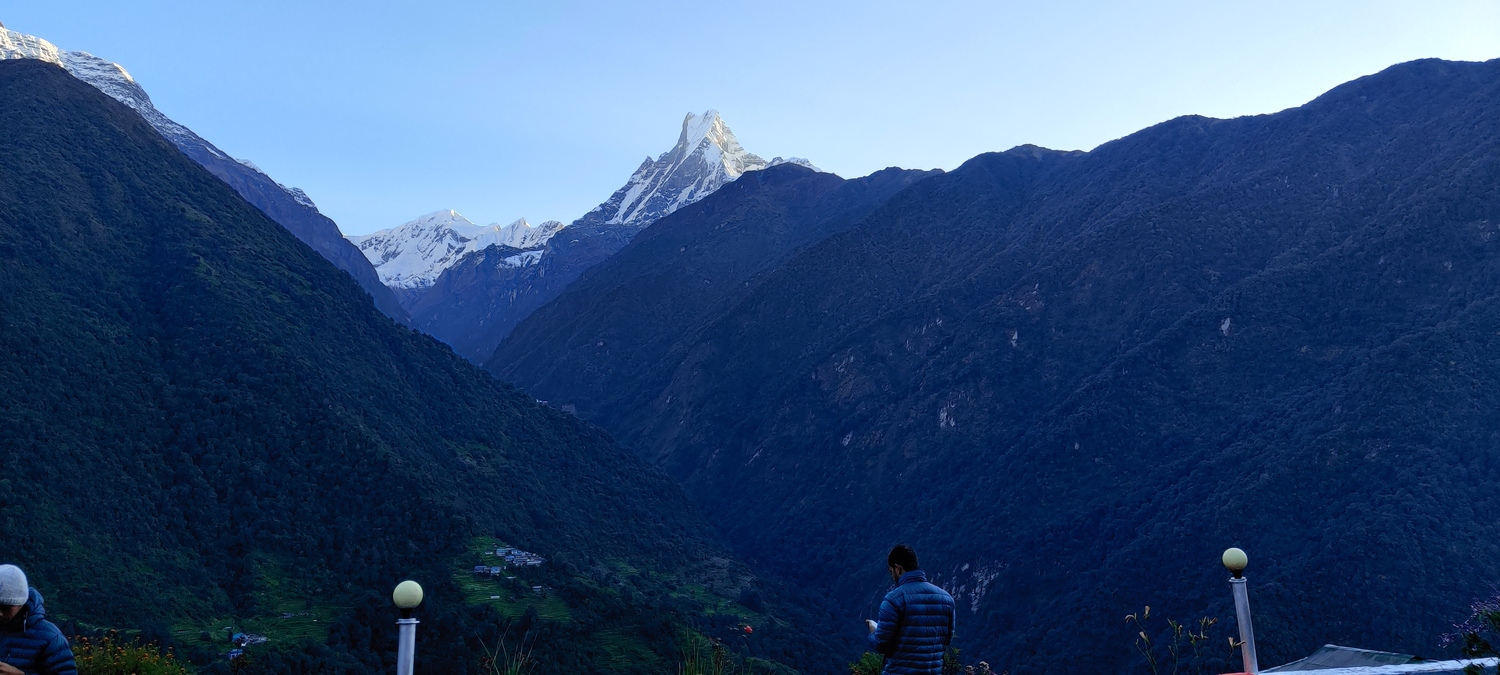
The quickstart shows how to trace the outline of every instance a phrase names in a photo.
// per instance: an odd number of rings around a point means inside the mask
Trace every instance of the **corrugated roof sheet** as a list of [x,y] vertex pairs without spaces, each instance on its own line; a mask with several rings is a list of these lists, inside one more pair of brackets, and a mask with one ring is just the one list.
[[1318,671],[1318,675],[1463,675],[1467,666],[1476,665],[1487,675],[1500,675],[1497,670],[1500,659],[1494,658],[1467,660],[1431,661],[1410,655],[1330,645],[1326,645],[1309,657],[1274,668],[1262,670],[1261,673],[1281,673],[1305,671]]
[[1264,673],[1336,669],[1356,667],[1368,667],[1405,664],[1424,660],[1411,655],[1355,648],[1329,644],[1322,647],[1308,657],[1274,668],[1263,670]]

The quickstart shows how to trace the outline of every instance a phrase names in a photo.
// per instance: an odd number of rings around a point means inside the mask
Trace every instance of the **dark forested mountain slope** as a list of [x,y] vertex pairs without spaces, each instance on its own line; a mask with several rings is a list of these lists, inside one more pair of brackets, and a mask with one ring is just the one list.
[[[374,309],[361,287],[154,133],[137,115],[51,64],[18,60],[0,66],[0,330],[0,531],[8,561],[24,565],[58,620],[124,628],[156,627],[197,640],[197,627],[273,620],[287,602],[335,620],[318,626],[336,650],[300,652],[305,672],[374,672],[394,640],[384,595],[401,576],[420,578],[429,591],[421,642],[424,673],[477,669],[478,634],[493,642],[497,626],[529,627],[543,671],[660,672],[675,655],[678,628],[691,623],[706,631],[748,610],[733,601],[751,599],[767,639],[749,647],[805,666],[830,657],[819,635],[776,618],[773,597],[762,602],[742,567],[709,543],[680,490],[594,429],[502,385],[430,338],[397,326]],[[471,565],[476,536],[494,537],[552,559],[535,573],[555,588],[542,613],[504,619],[487,607],[464,607],[453,564]],[[266,667],[283,661],[258,654]]]
[[[1434,655],[1439,637],[1500,572],[1500,440],[1493,419],[1500,393],[1500,63],[1418,61],[1340,86],[1305,106],[1277,114],[1228,120],[1182,117],[1081,154],[1026,148],[977,157],[952,173],[915,183],[852,229],[813,246],[770,273],[732,310],[702,330],[638,391],[602,396],[588,387],[557,394],[677,477],[737,549],[862,613],[883,587],[879,556],[896,540],[914,544],[938,580],[959,596],[962,649],[1014,672],[1107,672],[1130,656],[1133,632],[1119,618],[1145,604],[1174,617],[1231,616],[1217,553],[1231,544],[1248,549],[1263,665],[1296,659],[1327,642]],[[528,386],[563,380],[537,364],[514,364],[506,372],[543,374]],[[608,405],[613,400],[650,401],[648,416]],[[627,315],[591,334],[630,330]],[[625,362],[637,345],[607,345]]]
[[371,296],[377,307],[399,322],[407,322],[408,318],[392,291],[381,283],[373,267],[354,246],[343,237],[335,223],[321,214],[308,197],[298,189],[284,187],[249,163],[234,159],[191,130],[172,120],[156,109],[144,88],[120,65],[85,52],[61,50],[44,39],[0,28],[0,59],[35,59],[60,65],[71,74],[132,109],[173,145],[232,187],[244,198],[337,266],[352,275]]
[[940,173],[889,169],[852,181],[797,165],[786,164],[746,174],[707,198],[653,223],[617,254],[592,269],[557,300],[542,308],[506,339],[486,367],[503,379],[520,383],[540,398],[583,405],[582,416],[614,419],[635,413],[650,414],[650,393],[659,392],[700,331],[748,295],[760,277],[798,251],[856,223],[893,194],[919,180]]
[[392,290],[384,285],[373,267],[361,252],[343,236],[336,223],[322,213],[309,202],[300,201],[286,189],[264,174],[226,156],[194,134],[191,138],[173,137],[179,148],[206,169],[231,186],[238,194],[336,266],[350,275],[370,295],[377,308],[398,322],[407,323],[410,319]]

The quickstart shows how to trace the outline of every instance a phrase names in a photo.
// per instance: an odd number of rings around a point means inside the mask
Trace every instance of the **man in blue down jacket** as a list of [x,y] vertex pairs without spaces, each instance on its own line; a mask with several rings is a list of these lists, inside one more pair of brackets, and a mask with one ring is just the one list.
[[904,545],[898,545],[888,554],[888,568],[897,586],[882,601],[878,621],[868,621],[870,649],[886,657],[883,672],[887,675],[941,675],[944,655],[952,639],[954,628],[955,604],[951,594],[928,582],[925,573],[920,570],[915,551]]
[[23,571],[13,565],[0,565],[0,675],[78,675],[74,657],[66,639],[55,625],[46,619],[41,596],[34,588],[30,588]]

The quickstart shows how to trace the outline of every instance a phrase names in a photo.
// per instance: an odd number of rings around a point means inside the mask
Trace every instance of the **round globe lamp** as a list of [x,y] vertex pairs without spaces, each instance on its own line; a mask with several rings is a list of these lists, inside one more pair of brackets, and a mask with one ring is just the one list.
[[1238,548],[1229,548],[1222,554],[1222,563],[1232,574],[1236,578],[1241,577],[1244,570],[1247,566],[1248,562],[1248,558],[1245,552]]
[[404,614],[408,614],[418,606],[423,601],[423,590],[417,582],[410,580],[406,580],[398,584],[393,591],[392,598],[396,607],[402,610]]

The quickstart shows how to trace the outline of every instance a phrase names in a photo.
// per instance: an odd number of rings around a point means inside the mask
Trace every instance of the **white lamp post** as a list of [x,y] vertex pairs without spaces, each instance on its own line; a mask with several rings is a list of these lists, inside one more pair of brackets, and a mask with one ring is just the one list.
[[397,622],[399,628],[398,647],[397,675],[413,675],[414,669],[415,633],[418,620],[412,617],[413,610],[420,604],[423,598],[422,588],[416,581],[406,580],[396,586],[392,595],[394,604],[401,610],[402,616]]
[[1245,578],[1242,574],[1248,563],[1248,558],[1245,552],[1238,548],[1229,548],[1223,553],[1222,562],[1232,575],[1230,582],[1234,598],[1236,615],[1240,638],[1244,672],[1255,675],[1259,672]]

